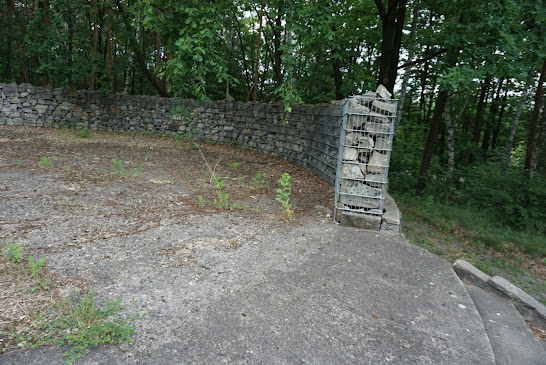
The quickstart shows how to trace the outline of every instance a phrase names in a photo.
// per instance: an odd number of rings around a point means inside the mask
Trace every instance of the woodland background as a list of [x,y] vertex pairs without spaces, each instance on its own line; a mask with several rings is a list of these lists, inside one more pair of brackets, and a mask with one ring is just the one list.
[[543,0],[451,1],[427,0],[286,0],[252,1],[89,0],[85,1],[55,0],[0,0],[0,82],[30,83],[34,85],[216,100],[231,98],[241,101],[283,102],[286,108],[298,103],[321,103],[375,89],[380,82],[400,99],[401,119],[396,131],[390,171],[389,191],[402,201],[429,208],[452,219],[480,221],[480,231],[494,230],[499,238],[491,243],[498,249],[514,246],[535,256],[546,257],[546,160],[544,150],[546,124],[543,91],[546,68],[546,5]]

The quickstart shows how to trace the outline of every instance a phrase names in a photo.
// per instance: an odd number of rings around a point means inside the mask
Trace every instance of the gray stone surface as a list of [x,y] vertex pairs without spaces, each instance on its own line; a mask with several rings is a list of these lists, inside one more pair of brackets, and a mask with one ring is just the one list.
[[491,344],[497,365],[514,365],[518,364],[533,365],[542,365],[546,364],[546,352],[542,345],[525,322],[518,311],[510,301],[504,298],[473,285],[467,285],[467,289],[481,317]]
[[344,226],[360,228],[368,230],[379,231],[381,226],[381,216],[379,215],[366,214],[362,213],[345,211],[340,211],[340,224]]
[[489,281],[491,277],[464,260],[459,259],[454,262],[453,267],[455,271],[461,279],[484,289],[490,290]]
[[532,321],[546,330],[546,307],[521,289],[507,280],[499,276],[494,276],[489,281],[490,285],[511,299],[523,317]]
[[386,194],[384,202],[384,212],[382,216],[381,227],[381,231],[386,231],[398,233],[402,231],[402,221],[400,212],[393,199],[389,194]]
[[[450,365],[494,365],[492,352],[480,318],[467,292],[447,262],[408,243],[401,235],[382,234],[329,225],[303,227],[285,232],[264,232],[259,238],[263,245],[245,241],[235,253],[194,245],[198,265],[185,269],[153,269],[145,264],[146,250],[139,250],[131,260],[133,269],[116,276],[116,285],[109,289],[114,296],[121,291],[132,294],[138,310],[146,310],[148,315],[137,322],[135,342],[118,347],[101,346],[77,361],[80,365],[130,364],[334,364],[385,365],[389,364]],[[0,363],[13,365],[65,364],[62,353],[68,349],[40,348],[27,351],[10,351],[0,357]],[[142,240],[164,244],[172,239],[195,234],[190,227],[170,224],[161,230],[150,230],[126,243],[148,246]],[[120,243],[121,237],[87,251],[96,256]],[[208,222],[202,233],[211,236],[221,233],[215,230],[225,217]],[[163,238],[159,241],[155,238],[160,231]],[[299,254],[303,248],[309,253]],[[102,260],[101,267],[109,262]]]

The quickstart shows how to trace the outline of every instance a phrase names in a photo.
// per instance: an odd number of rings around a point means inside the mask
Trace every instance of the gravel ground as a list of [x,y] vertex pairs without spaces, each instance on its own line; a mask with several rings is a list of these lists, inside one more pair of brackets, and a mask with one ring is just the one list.
[[[0,331],[7,331],[11,325],[20,328],[31,323],[32,312],[46,309],[54,301],[67,295],[72,286],[83,290],[94,288],[101,297],[113,298],[121,294],[124,302],[135,299],[128,312],[135,314],[145,312],[149,314],[135,324],[139,343],[150,344],[156,336],[165,336],[157,322],[172,315],[175,307],[178,320],[184,321],[184,316],[192,316],[209,301],[245,286],[250,278],[260,276],[273,266],[281,268],[284,261],[304,260],[306,256],[320,249],[320,231],[332,225],[333,188],[306,169],[281,159],[229,145],[202,144],[199,150],[192,143],[168,137],[99,132],[91,132],[90,138],[80,138],[78,130],[0,126],[0,239],[2,243],[17,242],[23,247],[26,256],[47,258],[46,274],[52,278],[49,292],[40,291],[30,294],[28,282],[16,280],[16,273],[0,270]],[[276,182],[284,171],[292,175],[295,221],[288,223],[281,220],[279,203],[275,199]],[[211,170],[224,180],[231,205],[236,202],[240,207],[221,209],[211,204],[217,197],[217,186],[210,183]],[[314,244],[298,245],[297,236],[318,234]],[[0,339],[0,353],[17,345],[15,339]],[[265,175],[263,182],[252,182],[259,171]],[[121,162],[121,170],[113,168],[113,160]],[[204,204],[199,204],[199,196],[203,196]],[[279,239],[290,236],[290,242]]]

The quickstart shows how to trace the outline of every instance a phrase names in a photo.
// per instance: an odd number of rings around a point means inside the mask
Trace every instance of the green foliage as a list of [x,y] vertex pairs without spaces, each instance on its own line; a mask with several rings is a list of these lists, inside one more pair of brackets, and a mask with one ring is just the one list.
[[33,256],[28,256],[28,267],[27,269],[30,273],[31,278],[35,280],[38,286],[32,288],[31,291],[32,292],[39,288],[49,291],[49,287],[47,286],[50,280],[50,277],[43,278],[40,274],[40,270],[46,263],[46,259],[42,258],[36,261]]
[[282,187],[275,190],[277,194],[275,199],[281,204],[281,210],[282,208],[281,216],[283,220],[288,221],[292,221],[294,211],[290,208],[292,208],[292,204],[290,202],[290,197],[292,186],[291,178],[289,174],[284,172],[278,182]]
[[70,350],[65,353],[67,364],[71,364],[79,357],[89,352],[89,347],[95,347],[102,343],[116,344],[133,341],[131,337],[134,333],[134,327],[129,325],[127,321],[136,319],[134,317],[124,318],[120,314],[128,307],[121,304],[120,296],[115,300],[105,300],[99,301],[94,290],[90,290],[89,293],[78,297],[74,292],[63,302],[59,303],[56,309],[57,315],[53,320],[40,319],[41,329],[45,334],[32,339],[36,346],[55,344],[61,346],[71,346]]
[[41,167],[47,167],[51,166],[51,158],[44,156],[42,156],[39,162]]
[[7,242],[4,247],[3,246],[2,252],[5,258],[13,263],[18,264],[21,262],[23,255],[23,249],[18,243],[14,242]]
[[258,171],[256,175],[252,180],[250,184],[250,188],[253,189],[269,189],[269,183],[265,180],[266,176],[263,172]]
[[237,170],[240,165],[240,163],[232,163],[227,165],[233,169],[233,170]]
[[114,159],[112,161],[112,171],[111,173],[113,176],[120,177],[124,175],[124,171],[122,167],[122,162],[118,160]]

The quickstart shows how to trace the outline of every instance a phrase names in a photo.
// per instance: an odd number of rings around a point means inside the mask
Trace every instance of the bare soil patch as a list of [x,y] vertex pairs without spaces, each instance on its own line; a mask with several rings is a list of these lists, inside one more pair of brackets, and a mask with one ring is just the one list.
[[[30,256],[47,258],[42,276],[50,278],[49,291],[37,290],[31,293],[32,284],[23,268],[17,268],[4,260],[0,264],[0,354],[9,348],[22,347],[17,339],[6,335],[11,329],[20,330],[32,328],[35,312],[42,312],[74,288],[80,291],[93,286],[101,296],[134,294],[146,279],[159,276],[166,280],[183,277],[188,282],[213,269],[217,277],[229,272],[225,265],[242,246],[266,243],[266,233],[298,230],[305,226],[330,224],[334,195],[334,189],[307,169],[287,161],[236,146],[200,143],[200,151],[190,142],[167,136],[133,135],[111,132],[91,132],[90,138],[80,138],[78,130],[0,126],[0,241],[3,245],[8,239],[21,245],[25,253],[24,261]],[[285,171],[291,175],[295,221],[288,223],[281,220],[279,203],[275,200],[277,181]],[[222,209],[212,204],[217,197],[218,186],[210,181],[211,175],[202,156],[226,184],[222,191],[229,194],[230,207]],[[141,300],[135,311],[150,308],[145,298],[156,297],[144,290],[137,296]],[[258,172],[265,174],[265,184],[252,184]],[[310,250],[299,246],[294,254],[302,256]],[[121,163],[121,169],[114,169],[113,160]],[[191,311],[195,303],[185,303]]]

